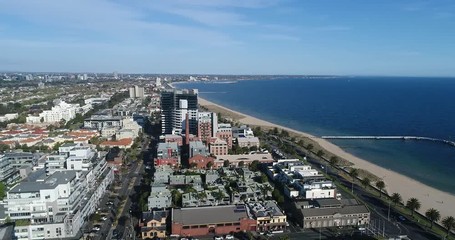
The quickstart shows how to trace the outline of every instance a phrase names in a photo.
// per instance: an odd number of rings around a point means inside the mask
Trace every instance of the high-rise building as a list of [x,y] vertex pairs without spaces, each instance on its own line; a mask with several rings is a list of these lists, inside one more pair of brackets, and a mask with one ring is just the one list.
[[113,72],[113,75],[114,79],[118,79],[118,73],[117,72]]
[[129,97],[132,98],[136,98],[135,92],[135,88],[134,87],[130,87],[129,90]]
[[189,133],[194,135],[198,134],[197,116],[198,110],[198,98],[197,100],[198,92],[196,89],[188,90],[178,90],[175,89],[171,90],[166,90],[161,93],[161,104],[162,134],[180,134],[183,129],[184,121],[186,118],[185,114],[188,113],[189,123]]
[[144,88],[136,85],[137,86],[131,87],[129,89],[129,94],[130,98],[144,98]]
[[210,112],[199,112],[198,115],[198,136],[203,142],[208,143],[208,141],[211,137],[215,137],[218,128],[218,124],[217,117],[216,113]]
[[135,88],[135,97],[138,98],[144,98],[144,88],[142,87],[140,87],[136,85]]
[[162,78],[158,77],[157,76],[155,86],[158,87],[162,86],[161,85],[161,79]]

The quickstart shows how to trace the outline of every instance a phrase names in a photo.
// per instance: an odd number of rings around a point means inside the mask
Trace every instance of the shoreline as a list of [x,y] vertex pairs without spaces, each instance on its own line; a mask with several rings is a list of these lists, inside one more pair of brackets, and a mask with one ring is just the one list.
[[399,193],[402,197],[404,205],[409,198],[414,197],[420,201],[421,205],[419,212],[424,214],[427,209],[434,208],[438,210],[441,215],[441,219],[447,216],[455,216],[455,208],[449,206],[455,206],[455,195],[437,189],[394,171],[382,167],[355,156],[345,151],[336,145],[324,139],[317,137],[305,132],[300,131],[279,125],[230,109],[218,104],[209,101],[198,96],[200,106],[213,106],[229,112],[239,118],[238,122],[252,126],[277,127],[313,140],[322,148],[329,152],[354,164],[355,168],[363,169],[368,171],[380,178],[386,183],[386,188],[387,194],[391,194],[395,192]]

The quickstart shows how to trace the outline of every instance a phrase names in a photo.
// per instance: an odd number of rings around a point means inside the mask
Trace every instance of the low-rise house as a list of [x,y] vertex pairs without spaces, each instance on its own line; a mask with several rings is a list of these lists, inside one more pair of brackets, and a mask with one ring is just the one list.
[[166,238],[167,234],[167,227],[168,211],[164,210],[156,210],[158,211],[148,212],[144,212],[140,221],[139,225],[141,228],[141,233],[142,239],[146,239],[148,238],[153,239],[157,238],[162,239]]
[[173,142],[177,143],[178,146],[182,146],[183,144],[183,140],[182,136],[178,135],[166,134],[164,137],[164,142],[167,143],[173,143]]
[[241,137],[237,138],[238,147],[242,148],[247,147],[247,148],[256,147],[256,149],[259,149],[260,145],[260,143],[259,138],[255,137]]
[[125,139],[121,139],[112,141],[105,141],[101,143],[100,142],[100,147],[110,147],[110,148],[114,147],[118,147],[124,149],[131,148],[131,147],[133,144],[133,139],[131,138],[123,138]]
[[285,232],[287,224],[287,220],[286,216],[274,201],[267,201],[262,203],[259,202],[247,204],[247,208],[248,207],[253,217],[257,222],[257,231],[262,232],[272,231],[273,232]]
[[166,165],[176,166],[180,165],[180,152],[177,143],[173,142],[171,143],[159,143],[157,149],[157,156],[154,160],[154,162],[155,166]]
[[151,192],[149,197],[148,198],[148,207],[150,211],[154,209],[163,209],[168,208],[172,206],[172,195],[170,191],[166,185],[157,183],[153,183],[151,187]]

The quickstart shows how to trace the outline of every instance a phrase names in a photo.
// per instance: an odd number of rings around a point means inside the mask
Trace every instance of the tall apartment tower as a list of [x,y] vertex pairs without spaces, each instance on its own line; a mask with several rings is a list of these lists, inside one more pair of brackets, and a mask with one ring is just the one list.
[[136,85],[137,86],[131,87],[129,89],[129,94],[130,98],[144,98],[144,88],[142,87],[140,87]]
[[162,134],[181,134],[184,126],[184,120],[186,120],[186,115],[182,115],[188,113],[189,129],[189,133],[192,134],[197,135],[198,133],[197,115],[198,111],[198,98],[197,100],[198,93],[197,89],[187,90],[179,90],[174,89],[161,92],[161,110],[162,130]]
[[218,123],[217,114],[212,112],[199,112],[198,115],[198,136],[202,141],[207,143],[208,141],[211,137],[216,137],[216,134],[218,130]]
[[135,92],[135,88],[134,87],[130,87],[129,90],[129,97],[132,98],[136,98]]

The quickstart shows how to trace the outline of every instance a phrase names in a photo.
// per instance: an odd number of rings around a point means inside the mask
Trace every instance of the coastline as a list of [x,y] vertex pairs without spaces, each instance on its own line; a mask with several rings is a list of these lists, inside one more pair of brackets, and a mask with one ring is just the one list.
[[455,208],[451,208],[450,206],[455,206],[455,195],[434,188],[399,173],[374,164],[353,155],[345,151],[336,145],[324,139],[319,138],[310,134],[296,130],[256,118],[243,113],[238,112],[199,97],[198,96],[200,106],[213,106],[235,115],[239,122],[245,124],[253,126],[276,127],[302,136],[313,140],[321,146],[325,150],[354,164],[355,167],[366,170],[383,179],[386,184],[386,190],[388,194],[396,192],[401,195],[404,203],[410,198],[414,197],[420,200],[421,206],[419,212],[423,214],[428,208],[436,208],[441,214],[442,218],[446,216],[455,216]]

